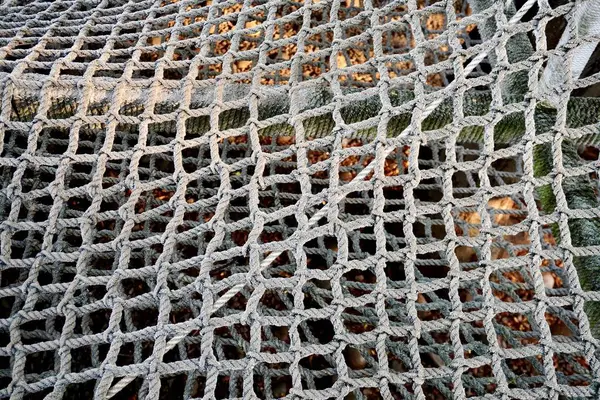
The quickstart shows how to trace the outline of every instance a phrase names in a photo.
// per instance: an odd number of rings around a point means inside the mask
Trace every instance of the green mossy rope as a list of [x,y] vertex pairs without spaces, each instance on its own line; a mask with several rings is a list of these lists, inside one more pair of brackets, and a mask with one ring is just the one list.
[[[600,122],[600,98],[572,98],[568,104],[567,127],[577,128]],[[513,144],[519,142],[525,132],[525,121],[524,112],[518,111],[505,115],[495,126],[495,144]],[[354,124],[377,116],[381,108],[379,97],[375,96],[368,99],[355,102],[342,108],[341,115],[346,124]],[[440,104],[422,123],[421,130],[425,132],[448,127],[453,123],[453,102],[449,99]],[[316,138],[330,135],[335,127],[331,111],[307,117],[303,121],[305,136]],[[465,94],[463,111],[465,117],[490,115],[491,94],[486,91]],[[219,116],[219,129],[224,130],[244,127],[250,115],[248,108],[240,108],[222,111]],[[272,99],[259,103],[258,111],[260,120],[286,115],[289,111],[286,96],[276,96]],[[37,115],[39,104],[35,99],[13,99],[13,121],[32,122]],[[73,117],[78,109],[75,99],[64,99],[52,103],[46,114],[47,119],[63,119]],[[198,136],[210,130],[210,116],[188,117],[186,123],[186,136],[191,137]],[[411,124],[412,111],[407,111],[390,118],[387,128],[389,137],[395,137]],[[258,130],[261,136],[279,136],[294,135],[294,128],[286,122],[274,122]],[[458,142],[483,142],[484,126],[464,126],[457,139]],[[397,107],[414,100],[413,91],[391,91],[390,98],[392,106]],[[176,120],[166,122],[152,123],[149,127],[152,133],[172,133],[176,131]],[[139,116],[144,110],[143,103],[129,103],[120,108],[119,113],[124,116]],[[324,92],[315,92],[310,108],[317,108],[331,103],[331,96]],[[98,116],[106,114],[109,110],[109,103],[103,102],[88,106],[87,115]],[[367,139],[375,136],[377,129],[376,124],[371,124],[375,126],[349,133],[348,136]],[[155,107],[154,114],[165,114],[177,111],[177,104],[169,103],[158,103]],[[536,118],[541,121],[550,118],[553,110],[540,104],[536,110]],[[584,136],[576,141],[591,144],[600,143],[600,133]],[[134,130],[138,128],[133,124],[120,124],[118,130]],[[208,104],[192,104],[192,108],[208,107]],[[514,98],[507,102],[512,105],[518,100]],[[91,124],[87,128],[95,127]]]

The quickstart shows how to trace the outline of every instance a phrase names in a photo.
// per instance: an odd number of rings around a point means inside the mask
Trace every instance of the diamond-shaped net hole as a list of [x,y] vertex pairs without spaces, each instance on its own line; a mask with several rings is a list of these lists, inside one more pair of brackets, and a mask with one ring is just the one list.
[[262,399],[273,398],[281,398],[287,396],[293,386],[292,383],[292,378],[289,371],[289,364],[285,363],[262,363],[254,367],[254,394]]

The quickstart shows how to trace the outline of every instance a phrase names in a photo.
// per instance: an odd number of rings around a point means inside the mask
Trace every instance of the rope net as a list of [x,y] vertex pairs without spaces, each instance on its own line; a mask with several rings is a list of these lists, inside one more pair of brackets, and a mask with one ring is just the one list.
[[0,11],[0,398],[25,399],[309,398],[314,399],[515,399],[597,398],[600,369],[596,353],[600,300],[600,233],[598,195],[599,76],[593,54],[600,34],[599,2],[493,0],[307,0],[181,1],[59,0],[3,0]]

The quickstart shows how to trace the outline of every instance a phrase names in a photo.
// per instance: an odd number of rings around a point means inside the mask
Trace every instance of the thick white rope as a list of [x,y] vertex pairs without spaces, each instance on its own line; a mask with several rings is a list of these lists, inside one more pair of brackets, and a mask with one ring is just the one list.
[[[560,55],[551,55],[548,59],[547,67],[544,71],[540,84],[541,96],[547,99],[552,105],[556,106],[560,99],[561,88],[567,80],[568,73],[570,69],[572,79],[578,79],[593,53],[597,45],[597,42],[588,42],[577,46],[573,51],[573,55],[571,63],[565,63],[564,58]],[[600,0],[590,0],[577,5],[571,21],[576,25],[573,28],[579,36],[595,35],[600,34]],[[557,47],[564,46],[571,38],[571,27],[567,26],[562,35]]]

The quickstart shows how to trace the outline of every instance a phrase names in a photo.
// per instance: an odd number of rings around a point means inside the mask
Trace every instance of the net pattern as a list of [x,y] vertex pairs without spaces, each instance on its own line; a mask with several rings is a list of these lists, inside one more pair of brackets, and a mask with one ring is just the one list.
[[[193,398],[510,399],[597,398],[600,374],[593,320],[585,307],[600,300],[600,293],[581,283],[578,262],[600,256],[600,231],[586,231],[582,246],[572,220],[592,221],[600,216],[597,202],[598,150],[592,145],[579,147],[576,163],[567,160],[561,144],[597,133],[598,123],[577,128],[567,125],[567,102],[571,96],[594,97],[600,80],[596,70],[572,79],[568,71],[579,47],[599,42],[598,31],[583,35],[576,30],[576,10],[586,2],[450,0],[216,1],[4,0],[0,10],[0,398],[22,399]],[[522,137],[509,144],[494,143],[494,129],[505,115],[523,114]],[[452,123],[435,131],[422,129],[424,120],[445,99],[453,103]],[[480,90],[491,94],[491,106],[479,116],[464,116],[463,99]],[[594,198],[583,206],[571,203],[572,181],[589,183]],[[563,83],[547,88],[541,79],[548,64],[568,69]],[[376,114],[363,118],[346,112],[353,104],[376,99]],[[556,106],[550,126],[540,127],[534,111],[546,101]],[[482,141],[459,142],[458,133],[467,126],[482,126]],[[537,173],[536,149],[547,147],[553,164],[544,174]],[[408,130],[388,132],[393,116],[408,110],[411,116]],[[548,212],[540,204],[540,188],[552,189],[557,206]],[[394,90],[409,91],[415,99],[399,105],[389,100]],[[308,121],[327,121],[325,134],[313,135]],[[505,101],[515,88],[524,96],[519,102]],[[323,90],[329,94],[325,102],[310,104]],[[568,41],[558,43],[563,32],[572,32]]]

